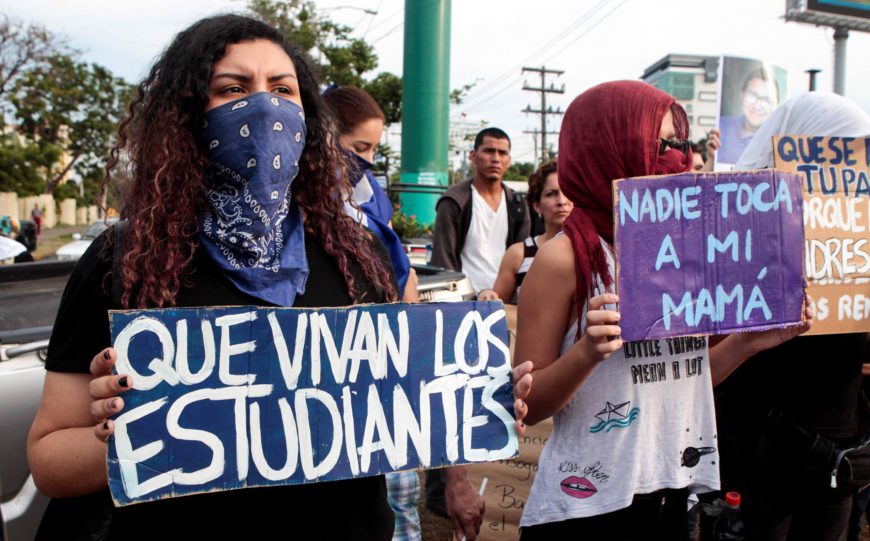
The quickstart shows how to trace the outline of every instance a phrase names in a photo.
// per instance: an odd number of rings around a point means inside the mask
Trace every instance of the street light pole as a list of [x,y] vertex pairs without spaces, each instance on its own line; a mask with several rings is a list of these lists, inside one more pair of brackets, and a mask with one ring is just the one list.
[[401,159],[400,182],[396,189],[400,192],[402,211],[407,215],[415,214],[420,224],[434,224],[436,203],[448,185],[449,97],[451,0],[405,0]]
[[835,28],[834,39],[835,43],[834,47],[834,93],[841,95],[845,94],[846,58],[846,46],[849,33],[847,28],[840,26]]
[[823,70],[814,68],[810,69],[804,71],[809,75],[809,91],[814,91],[818,88],[816,84],[817,74]]

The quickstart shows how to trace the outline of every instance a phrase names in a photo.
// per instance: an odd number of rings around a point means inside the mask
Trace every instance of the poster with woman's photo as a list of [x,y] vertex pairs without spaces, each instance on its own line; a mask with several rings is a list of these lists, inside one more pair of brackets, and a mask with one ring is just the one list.
[[719,124],[721,146],[716,155],[715,170],[726,171],[733,168],[751,139],[776,106],[787,98],[787,72],[783,69],[755,59],[723,57],[720,63],[719,82]]

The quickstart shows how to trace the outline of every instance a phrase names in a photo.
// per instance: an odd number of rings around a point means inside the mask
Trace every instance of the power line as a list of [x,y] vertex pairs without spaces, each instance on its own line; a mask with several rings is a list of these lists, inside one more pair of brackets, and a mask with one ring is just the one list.
[[395,18],[396,15],[404,14],[404,9],[405,8],[402,7],[381,19],[376,23],[372,24],[370,28],[366,32],[367,35],[371,30],[374,30],[384,25],[389,21]]
[[[547,43],[537,49],[526,58],[503,73],[492,80],[487,87],[480,90],[481,94],[475,95],[474,90],[469,94],[468,107],[475,107],[481,103],[487,101],[496,95],[511,87],[517,82],[522,79],[522,75],[513,78],[503,86],[500,86],[502,82],[516,72],[521,66],[534,60],[537,56],[553,46],[575,31],[612,0],[601,0],[595,6],[585,13]],[[491,96],[487,95],[496,87],[500,90]]]
[[[522,74],[508,81],[502,86],[489,87],[484,93],[476,96],[469,100],[463,108],[466,112],[477,108],[485,104],[489,104],[495,98],[510,89],[523,78]],[[603,0],[577,21],[585,21],[592,17],[609,0]],[[552,41],[544,47],[538,49],[538,51],[542,51],[552,46],[556,42]],[[528,58],[534,58],[534,54]],[[577,28],[571,28],[572,31]],[[576,39],[571,42],[576,42]],[[522,66],[521,63],[518,67]]]
[[[601,0],[601,1],[575,21],[550,41],[540,47],[525,59],[494,79],[490,84],[490,88],[498,85],[525,63],[532,61],[535,57],[557,43],[567,35],[574,31],[596,12],[602,8],[609,0]],[[511,81],[507,86],[512,86],[516,82],[523,77],[520,77]],[[477,100],[479,96],[475,96],[473,100]]]
[[608,12],[601,18],[584,31],[561,49],[545,60],[546,63],[560,54],[600,24],[616,11],[624,5],[627,0],[621,0],[619,4],[615,8]]
[[[363,40],[368,34],[373,25],[375,18],[373,17],[369,19],[369,21],[368,25],[363,35]],[[384,0],[379,0],[378,4],[374,10],[375,12],[379,13]]]
[[379,37],[375,39],[371,42],[372,45],[377,43],[383,39],[387,37],[397,30],[403,27],[404,25],[404,20],[398,24],[384,34]]
[[[588,28],[583,31],[570,42],[561,49],[544,61],[544,63],[548,62],[560,54],[569,47],[575,43],[605,20],[622,6],[628,0],[622,0],[615,8],[608,12],[601,18],[595,22]],[[485,103],[489,103],[492,99],[506,91],[523,77],[519,76],[493,94],[485,96],[485,99],[478,99],[480,96],[471,101],[475,103],[466,106],[462,109],[467,112]],[[596,7],[592,8],[586,15],[592,14],[603,3],[599,3]]]

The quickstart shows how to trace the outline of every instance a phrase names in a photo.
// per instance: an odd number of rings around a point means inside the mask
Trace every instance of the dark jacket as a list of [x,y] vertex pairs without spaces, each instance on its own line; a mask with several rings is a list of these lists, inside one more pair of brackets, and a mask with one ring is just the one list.
[[[431,264],[452,270],[461,271],[461,255],[472,218],[471,189],[471,180],[469,179],[452,186],[441,196],[436,204],[436,216]],[[508,217],[508,234],[504,244],[506,248],[512,244],[522,241],[529,235],[530,221],[528,210],[524,197],[502,184],[505,195]]]

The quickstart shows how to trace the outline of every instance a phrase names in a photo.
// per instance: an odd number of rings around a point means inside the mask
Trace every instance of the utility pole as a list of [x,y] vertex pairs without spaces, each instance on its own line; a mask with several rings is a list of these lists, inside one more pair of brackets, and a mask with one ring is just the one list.
[[541,163],[546,162],[548,158],[548,151],[546,140],[548,134],[558,134],[558,132],[548,131],[546,121],[548,115],[559,115],[564,114],[560,107],[554,110],[546,105],[546,98],[548,93],[560,94],[564,94],[565,90],[564,83],[558,90],[551,81],[549,88],[546,85],[546,75],[551,74],[557,76],[563,75],[564,71],[548,69],[544,66],[539,67],[523,67],[521,72],[532,72],[540,74],[541,82],[540,87],[530,87],[527,82],[524,82],[523,90],[535,92],[539,92],[541,99],[541,106],[539,110],[532,109],[529,104],[522,112],[529,114],[539,114],[541,123],[540,131],[536,130],[527,133],[540,133],[541,139],[540,152],[541,150]]

